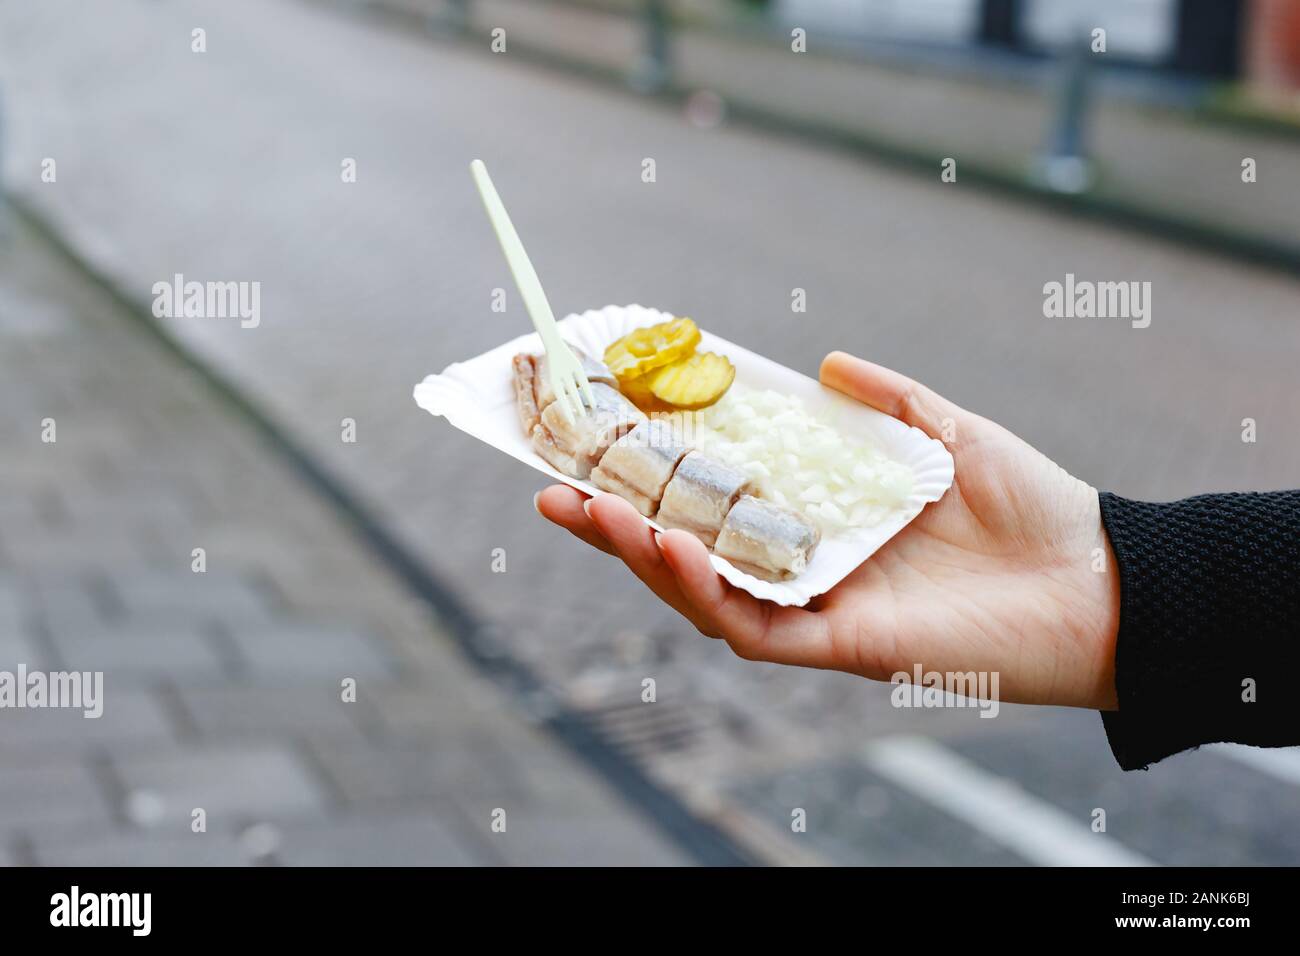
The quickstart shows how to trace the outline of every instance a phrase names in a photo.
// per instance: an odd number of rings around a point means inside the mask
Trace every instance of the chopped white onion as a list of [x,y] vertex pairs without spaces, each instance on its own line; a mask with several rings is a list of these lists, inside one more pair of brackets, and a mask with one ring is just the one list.
[[911,493],[913,477],[909,468],[891,460],[867,442],[850,440],[824,420],[807,411],[801,399],[769,390],[753,390],[735,383],[720,402],[699,412],[675,413],[672,417],[693,446],[743,471],[758,487],[762,495],[776,503],[799,510],[828,534],[879,523]]

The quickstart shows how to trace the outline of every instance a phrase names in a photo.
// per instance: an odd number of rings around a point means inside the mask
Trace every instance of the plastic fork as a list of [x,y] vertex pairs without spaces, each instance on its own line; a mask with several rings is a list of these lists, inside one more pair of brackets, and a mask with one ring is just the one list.
[[541,339],[546,353],[550,382],[561,410],[568,421],[585,412],[583,398],[589,406],[594,407],[595,401],[590,384],[580,362],[561,337],[551,308],[536,272],[482,161],[477,159],[470,164],[471,172],[502,250],[526,308]]

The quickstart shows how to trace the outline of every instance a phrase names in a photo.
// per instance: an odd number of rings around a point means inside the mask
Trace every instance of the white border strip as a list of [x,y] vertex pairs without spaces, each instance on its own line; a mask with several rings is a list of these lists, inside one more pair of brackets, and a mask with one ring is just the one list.
[[867,767],[955,818],[965,822],[1031,863],[1054,866],[1156,866],[1153,861],[1127,849],[1109,836],[1091,831],[1090,827],[1032,795],[1013,782],[989,773],[930,739],[918,736],[900,735],[880,739],[867,744],[862,753]]

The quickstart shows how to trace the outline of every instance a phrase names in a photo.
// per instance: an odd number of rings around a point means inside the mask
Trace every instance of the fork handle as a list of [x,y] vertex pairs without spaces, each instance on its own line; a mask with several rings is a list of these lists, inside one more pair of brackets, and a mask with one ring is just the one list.
[[470,167],[473,178],[508,265],[528,313],[542,340],[548,354],[553,354],[553,348],[562,343],[552,311],[538,276],[482,161],[475,158]]

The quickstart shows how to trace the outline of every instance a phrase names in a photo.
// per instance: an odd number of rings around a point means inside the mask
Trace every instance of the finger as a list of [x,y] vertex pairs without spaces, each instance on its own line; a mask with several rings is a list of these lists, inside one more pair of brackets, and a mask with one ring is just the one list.
[[715,637],[719,635],[707,627],[683,595],[674,574],[654,540],[654,533],[632,505],[616,495],[606,493],[587,500],[584,506],[595,527],[611,545],[616,553],[636,576],[659,597],[708,636]]
[[594,525],[582,506],[588,497],[568,485],[558,484],[549,487],[538,493],[534,500],[535,507],[542,516],[559,525],[590,545],[608,554],[617,556],[615,550]]
[[895,371],[837,350],[826,356],[820,368],[820,379],[823,384],[917,428],[936,439],[945,428],[945,420],[955,420],[964,413],[960,407],[946,400],[925,386]]
[[697,614],[713,627],[741,658],[810,667],[831,667],[833,663],[829,628],[825,618],[802,608],[784,607],[762,601],[728,583],[714,570],[706,547],[690,533],[670,529],[659,536],[658,543],[683,595]]

